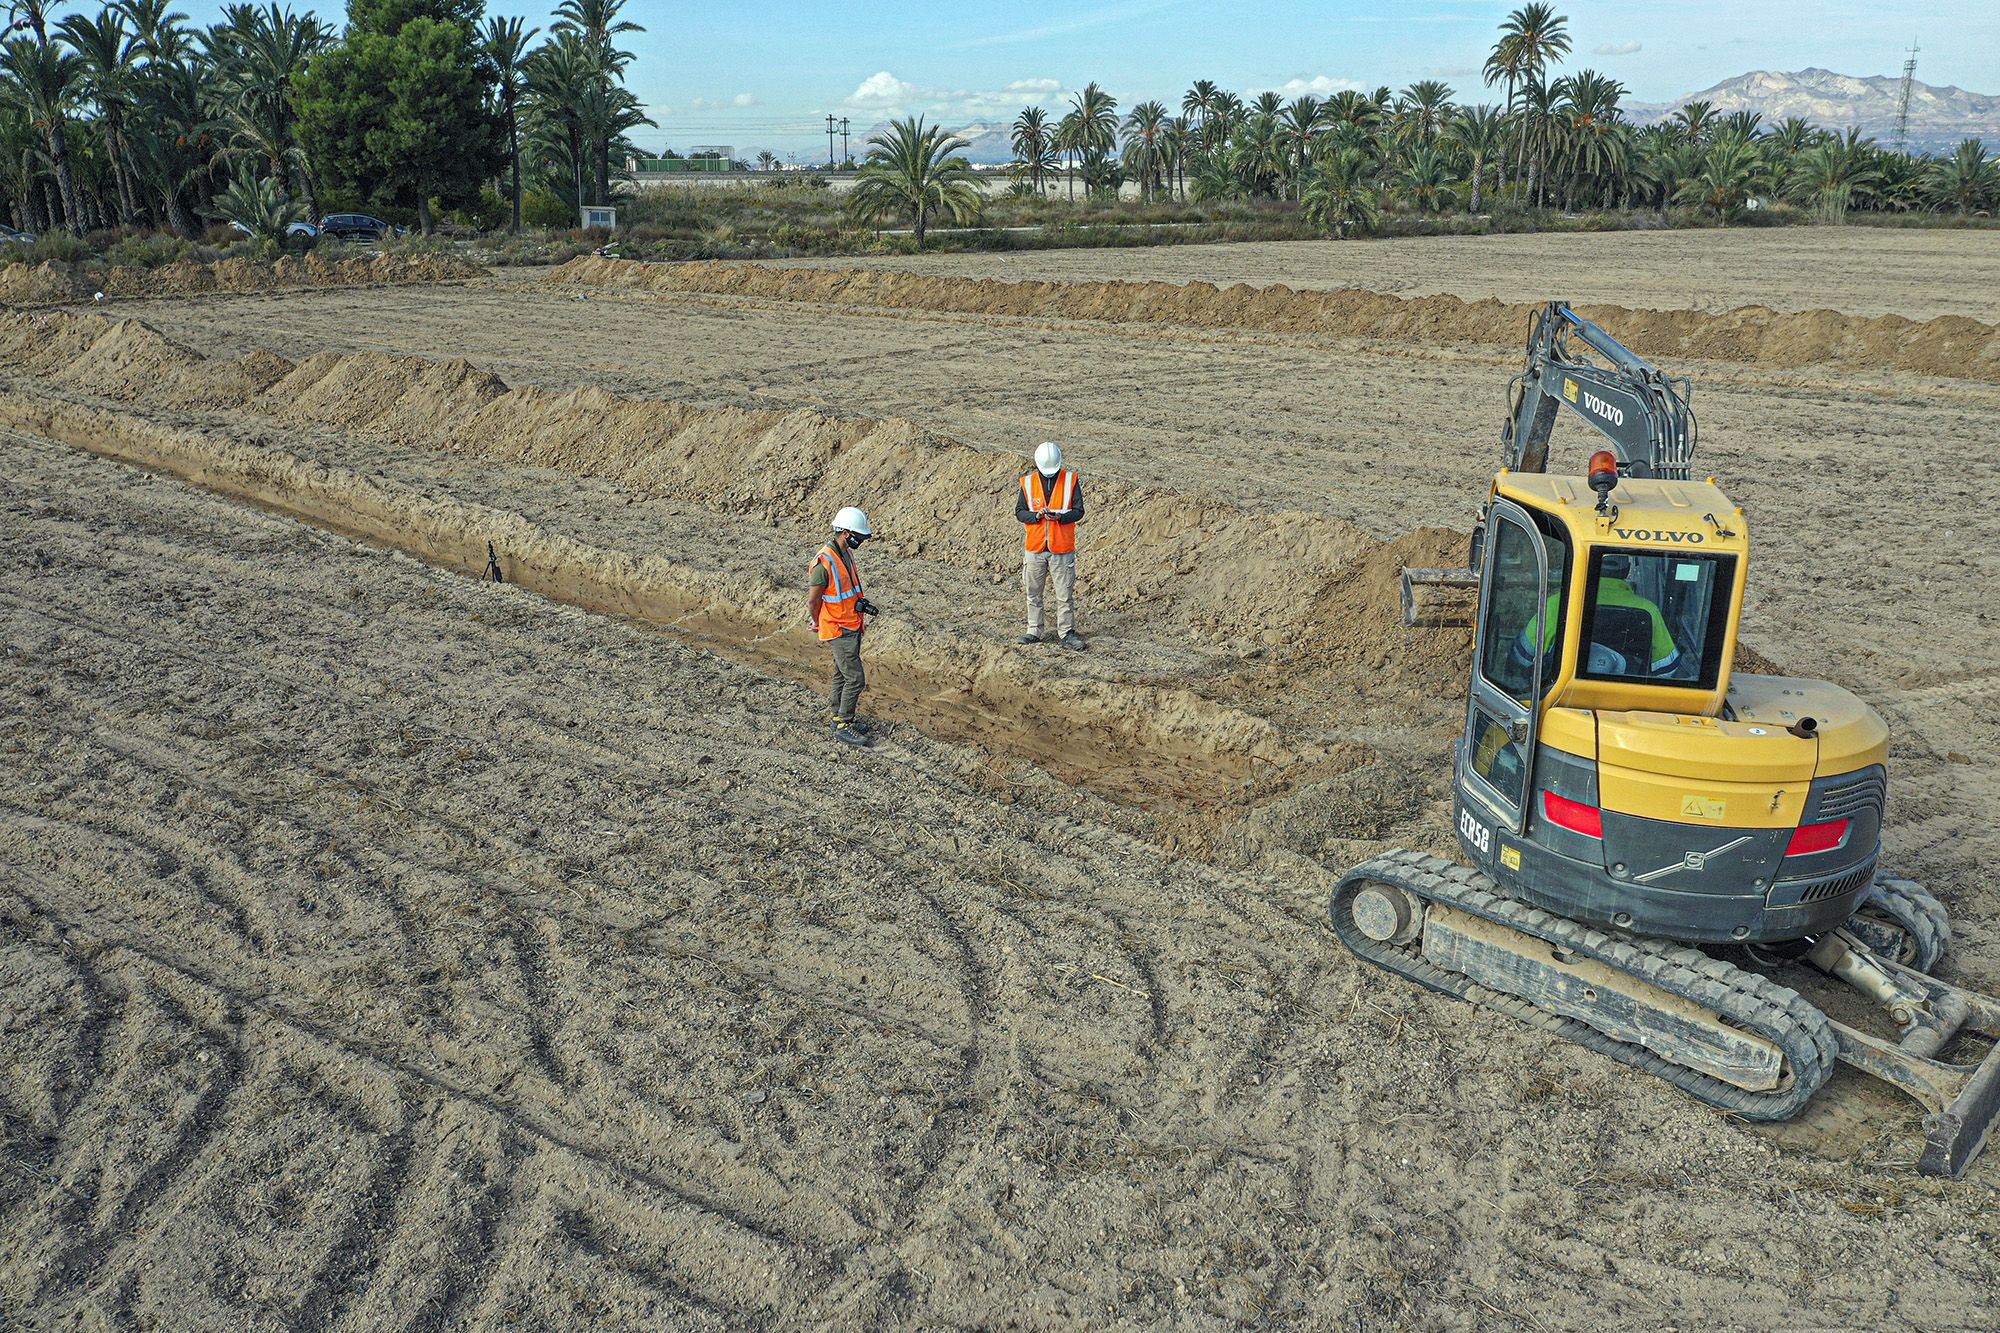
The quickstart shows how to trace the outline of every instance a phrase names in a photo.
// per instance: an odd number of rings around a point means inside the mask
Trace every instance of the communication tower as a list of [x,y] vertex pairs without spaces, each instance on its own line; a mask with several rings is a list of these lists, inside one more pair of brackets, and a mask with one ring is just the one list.
[[1919,48],[1914,40],[1907,53],[1903,67],[1899,99],[1899,107],[1896,125],[1895,144],[1898,152],[1906,151],[1908,121],[1916,61]]

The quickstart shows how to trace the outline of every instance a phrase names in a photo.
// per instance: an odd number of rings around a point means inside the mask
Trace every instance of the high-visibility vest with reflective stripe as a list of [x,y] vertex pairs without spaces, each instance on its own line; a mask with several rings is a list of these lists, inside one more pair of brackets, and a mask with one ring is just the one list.
[[846,564],[832,545],[819,549],[813,563],[824,567],[828,572],[828,583],[821,595],[818,622],[819,638],[827,640],[837,638],[845,630],[861,631],[864,626],[859,604],[861,592],[858,576],[850,578]]
[[[1031,509],[1040,508],[1055,512],[1068,511],[1072,505],[1075,486],[1075,473],[1069,469],[1061,469],[1051,483],[1046,483],[1038,469],[1023,476],[1021,484]],[[1075,523],[1046,518],[1024,525],[1025,550],[1034,553],[1069,554],[1075,551]]]

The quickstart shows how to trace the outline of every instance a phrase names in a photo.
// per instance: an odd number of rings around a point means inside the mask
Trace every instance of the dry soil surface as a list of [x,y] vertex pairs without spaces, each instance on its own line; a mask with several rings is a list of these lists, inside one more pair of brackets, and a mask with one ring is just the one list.
[[833,268],[874,267],[947,276],[1011,279],[1032,276],[1068,281],[1113,279],[1360,289],[1409,297],[1448,293],[1471,299],[1535,302],[1552,299],[1653,308],[1727,309],[1753,303],[1788,311],[1826,308],[1864,316],[1894,313],[1922,319],[1948,314],[2000,322],[2000,230],[1790,228],[1572,235],[1530,234],[1469,238],[1400,238],[1350,242],[1281,242],[1000,254],[945,254],[877,259],[787,260],[783,265]]
[[[1355,966],[1320,923],[1333,874],[1386,844],[1449,848],[1446,760],[1466,642],[1460,628],[1400,629],[1390,602],[1397,566],[1447,560],[1483,484],[1512,349],[636,292],[607,296],[511,278],[468,285],[120,304],[153,327],[86,316],[0,316],[0,685],[13,700],[0,739],[0,1328],[912,1327],[1979,1328],[1989,1321],[2000,1157],[1952,1185],[1913,1176],[1914,1106],[1843,1072],[1792,1126],[1736,1124],[1633,1072]],[[1993,894],[2000,662],[1992,597],[1995,385],[1898,371],[1832,374],[1694,363],[1705,448],[1755,525],[1751,642],[1786,668],[1860,688],[1896,730],[1888,860],[1938,890],[1960,923],[1951,975],[2000,986]],[[862,566],[887,614],[870,655],[882,744],[859,756],[828,739],[795,585],[825,511],[850,496],[885,530]],[[1016,650],[1007,489],[1022,444],[1060,436],[1086,471],[1086,656]]]

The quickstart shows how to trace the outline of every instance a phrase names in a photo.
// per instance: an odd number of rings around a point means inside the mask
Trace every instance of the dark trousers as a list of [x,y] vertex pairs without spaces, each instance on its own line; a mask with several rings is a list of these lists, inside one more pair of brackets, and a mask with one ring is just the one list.
[[834,716],[839,720],[850,721],[854,718],[858,699],[867,684],[861,655],[862,633],[848,630],[829,642],[833,655],[831,703]]

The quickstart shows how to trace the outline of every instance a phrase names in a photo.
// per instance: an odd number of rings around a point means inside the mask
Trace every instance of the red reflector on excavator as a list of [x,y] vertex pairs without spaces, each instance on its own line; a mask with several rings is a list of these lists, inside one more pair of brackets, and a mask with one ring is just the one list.
[[1543,794],[1544,814],[1550,822],[1568,830],[1595,839],[1602,839],[1602,819],[1600,808],[1579,803],[1545,790]]
[[1786,850],[1786,856],[1809,855],[1837,848],[1845,839],[1850,823],[1846,818],[1829,822],[1800,826],[1793,835]]

